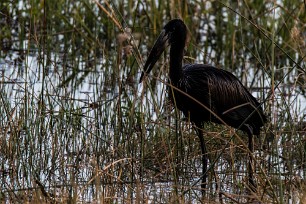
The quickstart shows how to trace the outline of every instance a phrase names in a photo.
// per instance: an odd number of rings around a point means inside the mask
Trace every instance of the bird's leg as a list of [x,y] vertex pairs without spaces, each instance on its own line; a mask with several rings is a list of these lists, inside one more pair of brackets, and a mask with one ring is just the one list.
[[249,182],[249,186],[252,192],[256,192],[256,183],[255,183],[253,175],[254,171],[254,163],[252,155],[254,151],[253,137],[252,135],[248,135],[249,143],[248,141],[249,147],[248,146],[249,150],[249,157],[248,172],[249,176],[248,180]]
[[201,184],[202,194],[206,194],[205,193],[207,178],[207,168],[208,162],[207,155],[207,151],[204,139],[203,131],[201,126],[196,126],[198,127],[197,130],[200,142],[202,157],[202,182]]

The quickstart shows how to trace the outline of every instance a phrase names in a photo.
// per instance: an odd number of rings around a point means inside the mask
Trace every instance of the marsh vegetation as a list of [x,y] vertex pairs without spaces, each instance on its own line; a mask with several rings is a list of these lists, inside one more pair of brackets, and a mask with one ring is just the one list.
[[[306,2],[296,0],[270,1],[158,1],[105,1],[83,0],[76,1],[58,0],[56,4],[52,0],[35,1],[23,0],[17,1],[1,0],[0,5],[0,69],[1,73],[0,90],[0,165],[1,202],[60,203],[146,203],[242,203],[254,198],[265,203],[301,203],[306,200],[305,182],[306,170],[306,75],[305,71],[306,35]],[[269,119],[260,136],[255,138],[255,149],[257,193],[249,195],[247,183],[247,137],[242,132],[213,124],[206,124],[204,130],[210,161],[207,195],[202,198],[200,189],[201,171],[201,152],[197,136],[191,124],[168,101],[165,84],[169,68],[167,52],[142,85],[138,83],[143,63],[163,25],[173,18],[182,18],[190,31],[184,59],[185,63],[204,63],[228,70],[238,77],[256,98],[263,103],[264,110]]]

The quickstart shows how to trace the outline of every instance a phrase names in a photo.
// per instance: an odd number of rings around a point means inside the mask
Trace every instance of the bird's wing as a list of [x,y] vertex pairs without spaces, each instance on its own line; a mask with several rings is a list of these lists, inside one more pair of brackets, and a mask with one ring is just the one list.
[[213,67],[214,66],[199,64],[193,64],[184,66],[183,71],[183,77],[181,81],[181,86],[184,91],[195,98],[199,101],[205,105],[209,107],[220,116],[229,117],[229,120],[241,120],[247,118],[254,110],[259,112],[257,114],[253,114],[257,121],[258,119],[259,121],[256,126],[261,125],[265,119],[260,105],[257,101],[242,84],[234,75],[227,71]]
[[224,108],[228,107],[232,107],[236,105],[240,105],[247,102],[251,102],[253,105],[258,106],[259,104],[256,100],[235,76],[231,73],[225,70],[219,69],[209,65],[197,64],[187,65],[183,68],[183,72],[184,72],[182,81],[186,85],[186,89],[190,94],[195,95],[200,99],[202,94],[205,99],[208,95],[215,103],[226,106]]

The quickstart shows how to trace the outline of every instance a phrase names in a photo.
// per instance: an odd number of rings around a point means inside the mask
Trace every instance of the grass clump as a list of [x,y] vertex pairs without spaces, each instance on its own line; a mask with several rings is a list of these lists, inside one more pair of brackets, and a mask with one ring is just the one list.
[[52,1],[5,1],[0,1],[0,68],[1,72],[0,101],[1,132],[0,136],[1,186],[0,201],[5,202],[58,203],[95,202],[107,203],[161,202],[183,203],[198,202],[235,203],[246,202],[251,199],[247,193],[247,150],[240,140],[247,141],[242,132],[236,132],[242,138],[232,137],[234,131],[212,124],[206,124],[205,135],[211,161],[216,161],[210,171],[207,195],[202,198],[199,189],[201,157],[196,134],[191,125],[180,116],[168,102],[165,82],[168,71],[167,52],[143,85],[138,84],[141,69],[148,53],[163,25],[172,18],[182,18],[187,25],[190,34],[184,62],[209,63],[233,72],[263,104],[269,120],[260,137],[255,139],[256,178],[258,185],[258,193],[250,196],[264,203],[302,203],[305,198],[305,90],[305,24],[306,20],[305,3],[298,1],[267,2],[261,1],[246,2],[214,1],[185,1],[177,3],[173,1],[143,1],[101,2],[85,0],[74,1],[60,0],[56,4]]

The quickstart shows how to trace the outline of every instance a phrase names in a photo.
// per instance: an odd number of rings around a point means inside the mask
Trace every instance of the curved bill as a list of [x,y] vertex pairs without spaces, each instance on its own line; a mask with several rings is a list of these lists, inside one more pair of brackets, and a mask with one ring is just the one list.
[[164,30],[163,29],[159,36],[150,52],[149,56],[144,66],[143,71],[140,78],[139,83],[141,83],[145,75],[149,73],[152,69],[155,64],[160,57],[163,52],[168,45],[168,36]]

